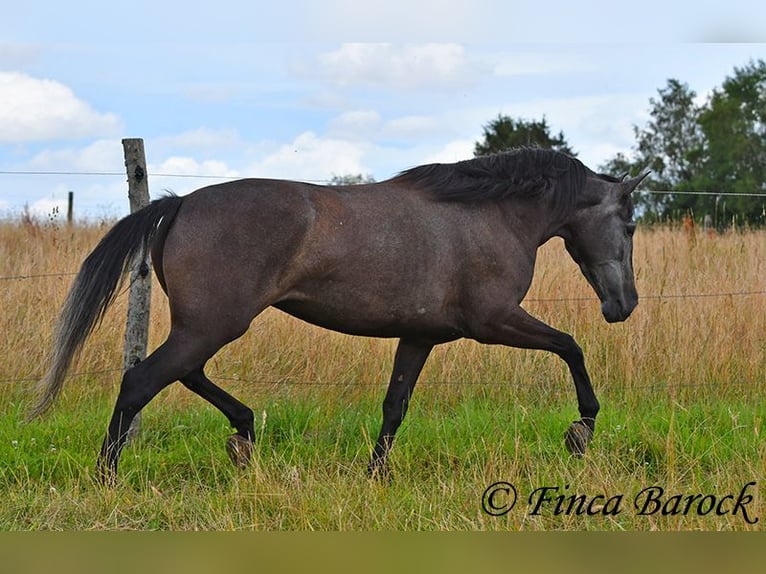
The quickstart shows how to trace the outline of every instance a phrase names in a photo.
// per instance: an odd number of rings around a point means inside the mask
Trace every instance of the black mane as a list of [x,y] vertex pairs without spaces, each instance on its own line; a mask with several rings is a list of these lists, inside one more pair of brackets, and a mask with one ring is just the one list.
[[414,186],[431,191],[437,200],[468,203],[519,197],[540,196],[549,192],[555,194],[554,203],[560,207],[572,205],[584,183],[587,168],[578,160],[564,153],[548,149],[529,147],[524,147],[496,154],[484,156],[451,164],[431,164],[414,167],[400,173],[392,181]]

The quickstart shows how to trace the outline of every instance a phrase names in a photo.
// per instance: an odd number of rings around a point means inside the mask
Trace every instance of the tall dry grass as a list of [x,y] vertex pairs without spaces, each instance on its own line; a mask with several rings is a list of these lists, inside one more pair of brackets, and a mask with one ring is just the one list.
[[[560,240],[555,239],[541,248],[534,280],[524,307],[553,326],[572,334],[584,349],[594,385],[629,389],[652,387],[672,392],[714,385],[719,391],[763,385],[766,377],[766,319],[764,295],[766,288],[766,232],[758,231],[709,236],[664,228],[639,230],[635,238],[634,261],[640,304],[627,322],[609,326],[600,317],[598,301],[573,262],[566,255]],[[64,226],[6,223],[0,225],[0,264],[2,355],[0,380],[33,379],[42,374],[52,328],[73,276],[45,276],[58,273],[73,273],[106,230],[104,226]],[[327,383],[380,384],[387,378],[395,343],[391,341],[350,337],[309,326],[275,311],[266,311],[243,338],[222,350],[211,362],[209,371],[236,386],[236,380],[260,383],[283,381],[320,386]],[[514,381],[522,385],[547,384],[568,390],[569,375],[560,364],[541,353],[487,347],[464,341],[437,347],[420,380],[441,383]],[[126,298],[121,296],[84,350],[73,372],[97,372],[120,369]],[[158,346],[168,331],[169,323],[165,296],[154,282],[149,347]]]

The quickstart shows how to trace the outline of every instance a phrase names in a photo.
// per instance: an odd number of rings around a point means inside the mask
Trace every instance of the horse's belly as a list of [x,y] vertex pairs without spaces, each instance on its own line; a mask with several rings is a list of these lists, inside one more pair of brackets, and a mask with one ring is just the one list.
[[273,306],[302,320],[331,330],[353,335],[376,337],[412,337],[442,342],[462,337],[458,324],[450,318],[448,313],[438,312],[430,305],[417,303],[404,307],[397,305],[385,305],[378,301],[354,301],[352,296],[341,302],[326,301],[320,302],[295,299],[289,299],[277,303]]

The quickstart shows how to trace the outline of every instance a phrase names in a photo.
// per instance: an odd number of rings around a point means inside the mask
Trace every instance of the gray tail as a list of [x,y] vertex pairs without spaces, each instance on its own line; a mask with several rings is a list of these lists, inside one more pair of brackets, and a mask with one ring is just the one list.
[[171,195],[154,201],[144,208],[120,220],[102,239],[84,261],[69,291],[55,330],[54,341],[49,360],[49,370],[37,386],[37,403],[30,411],[27,418],[31,420],[48,410],[60,393],[68,370],[73,360],[116,296],[117,292],[135,257],[139,256],[146,257],[148,250],[155,238],[162,242],[182,202],[182,198]]

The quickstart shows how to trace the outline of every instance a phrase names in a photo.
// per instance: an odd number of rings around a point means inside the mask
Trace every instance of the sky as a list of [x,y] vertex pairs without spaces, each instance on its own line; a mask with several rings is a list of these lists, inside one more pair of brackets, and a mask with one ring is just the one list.
[[595,170],[620,151],[629,155],[634,144],[634,127],[646,124],[651,98],[673,78],[685,82],[703,102],[736,68],[766,57],[766,4],[749,0],[730,0],[724,7],[648,0],[632,4],[598,1],[532,3],[515,1],[347,0],[281,2],[222,0],[215,2],[136,0],[125,6],[82,0],[63,3],[16,3],[4,7],[0,25],[0,217],[17,217],[25,208],[40,218],[64,217],[67,193],[75,192],[75,218],[102,219],[125,215],[129,209],[121,138],[144,138],[152,197],[170,190],[181,195],[228,178],[271,177],[323,182],[336,175],[363,173],[381,181],[417,164],[469,159],[485,125],[500,114],[527,120],[546,119],[553,133],[561,131],[580,159]]

